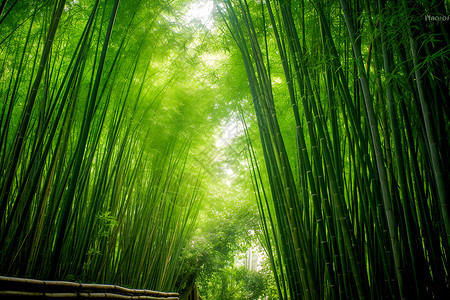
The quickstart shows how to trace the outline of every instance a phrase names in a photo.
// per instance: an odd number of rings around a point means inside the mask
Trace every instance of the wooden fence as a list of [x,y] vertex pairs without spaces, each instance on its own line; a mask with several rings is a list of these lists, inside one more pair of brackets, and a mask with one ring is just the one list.
[[52,281],[28,279],[12,277],[0,276],[0,299],[11,299],[32,298],[36,299],[45,298],[59,299],[72,298],[95,298],[118,299],[154,299],[179,300],[179,293],[162,292],[139,289],[131,289],[115,285],[103,284],[93,284],[79,283],[64,281]]

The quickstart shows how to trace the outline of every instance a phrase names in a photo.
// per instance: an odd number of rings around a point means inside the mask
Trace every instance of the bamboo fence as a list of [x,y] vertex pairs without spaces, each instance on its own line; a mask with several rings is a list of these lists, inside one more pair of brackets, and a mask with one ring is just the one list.
[[27,297],[40,298],[93,298],[122,299],[155,299],[178,300],[180,295],[177,293],[155,291],[140,289],[131,289],[116,285],[104,284],[96,284],[80,283],[65,281],[51,281],[1,276],[0,277],[0,299],[10,299]]

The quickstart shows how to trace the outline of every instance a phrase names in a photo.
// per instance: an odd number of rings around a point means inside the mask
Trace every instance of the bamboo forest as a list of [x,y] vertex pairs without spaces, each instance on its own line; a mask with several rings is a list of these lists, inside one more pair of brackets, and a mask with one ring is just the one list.
[[[35,295],[29,290],[7,292],[16,282],[39,282],[46,286],[76,283],[89,287],[88,297],[95,297],[94,285],[138,292],[153,291],[165,299],[249,299],[446,299],[450,293],[450,121],[450,0],[0,0],[0,295]],[[122,299],[153,299],[157,296],[135,296],[124,293]]]

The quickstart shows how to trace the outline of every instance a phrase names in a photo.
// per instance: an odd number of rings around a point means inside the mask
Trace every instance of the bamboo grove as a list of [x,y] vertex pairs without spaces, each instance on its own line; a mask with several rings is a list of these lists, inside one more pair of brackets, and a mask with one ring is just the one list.
[[[255,232],[266,251],[279,299],[443,299],[449,292],[450,219],[448,210],[450,157],[450,72],[449,1],[319,0],[217,0],[214,29],[181,21],[188,4],[212,1],[152,0],[0,0],[0,275],[115,284],[133,288],[178,291],[185,285],[194,288],[201,268],[211,249],[239,241],[236,233]],[[235,205],[249,198],[247,184],[253,188],[261,227],[245,228],[240,219],[233,240],[205,229],[215,239],[197,238],[206,242],[204,251],[197,251],[193,232],[200,227],[197,219],[204,200]],[[234,152],[224,159],[214,146],[216,129],[239,118],[243,126],[232,146]],[[242,186],[234,190],[225,185],[220,164],[232,161],[238,166],[233,175]],[[231,217],[225,209],[215,215],[254,220],[255,214],[250,206]],[[224,64],[204,63],[209,57]],[[221,196],[214,191],[226,190]]]
[[173,291],[181,264],[179,259],[182,248],[189,239],[198,212],[203,172],[192,158],[195,151],[192,141],[204,125],[194,117],[209,107],[197,105],[188,92],[170,92],[174,82],[188,86],[189,77],[184,74],[199,66],[193,54],[192,33],[186,34],[167,20],[174,10],[174,3],[139,1],[72,1],[2,1],[0,32],[1,40],[0,77],[1,110],[0,153],[0,229],[1,247],[0,264],[2,274],[35,278],[69,280],[119,284],[135,288],[144,288]]
[[258,130],[251,126],[251,117],[242,106],[254,187],[261,217],[265,244],[276,279],[280,299],[417,299],[444,298],[449,292],[449,249],[450,225],[448,204],[449,162],[449,68],[450,42],[445,21],[429,20],[448,20],[449,7],[444,7],[444,1],[298,1],[288,0],[264,1],[228,0],[218,6],[223,21],[240,51],[248,78]]

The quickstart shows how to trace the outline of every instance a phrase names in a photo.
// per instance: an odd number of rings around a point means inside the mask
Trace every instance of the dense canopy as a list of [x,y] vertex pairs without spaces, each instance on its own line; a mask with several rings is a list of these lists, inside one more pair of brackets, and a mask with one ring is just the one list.
[[342,0],[338,1],[300,0],[0,0],[0,275],[57,280],[115,284],[135,288],[181,292],[181,299],[195,298],[212,299],[441,299],[450,293],[449,265],[450,241],[449,195],[450,169],[450,34],[450,6],[448,1]]

